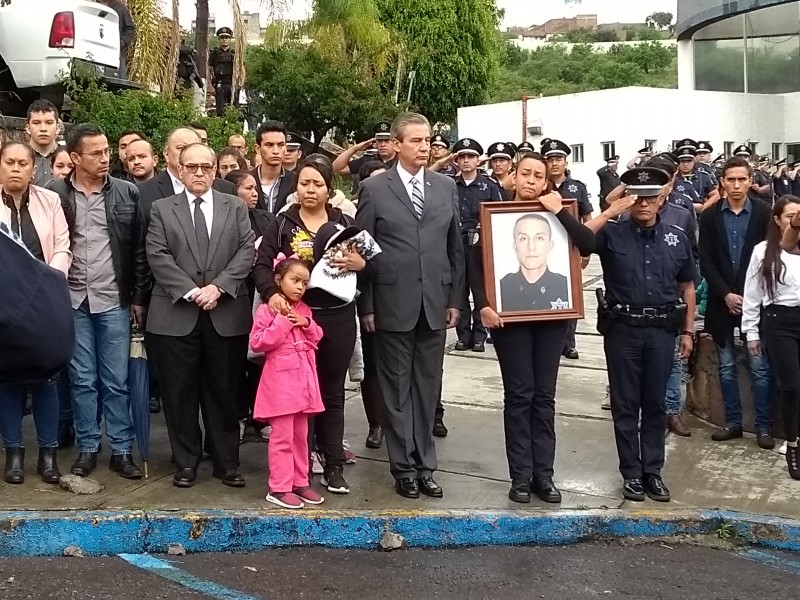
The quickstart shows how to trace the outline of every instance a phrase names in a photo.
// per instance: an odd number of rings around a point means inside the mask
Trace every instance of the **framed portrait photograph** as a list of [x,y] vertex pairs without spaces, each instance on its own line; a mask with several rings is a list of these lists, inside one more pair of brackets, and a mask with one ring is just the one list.
[[[584,317],[581,259],[579,251],[570,240],[565,229],[554,215],[537,202],[494,202],[481,204],[481,230],[485,288],[490,305],[505,322],[512,322],[580,318]],[[565,200],[562,205],[577,220],[577,204],[575,200]]]

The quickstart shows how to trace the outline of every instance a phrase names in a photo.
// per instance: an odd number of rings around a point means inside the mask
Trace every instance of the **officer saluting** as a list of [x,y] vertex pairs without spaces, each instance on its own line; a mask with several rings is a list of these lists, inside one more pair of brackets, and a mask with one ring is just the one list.
[[[478,169],[480,157],[483,153],[483,147],[472,138],[465,138],[458,141],[453,148],[459,173],[455,178],[459,198],[462,238],[465,249],[476,243],[480,219],[480,206],[482,202],[501,201],[500,190],[494,181]],[[461,304],[467,309],[462,311],[456,327],[458,338],[455,350],[463,351],[471,349],[475,352],[484,352],[487,332],[481,323],[480,312],[477,308],[470,313],[468,291],[465,287],[465,296]],[[465,271],[469,282],[471,252],[465,250]]]
[[[673,360],[676,335],[680,335],[680,357],[687,358],[692,348],[692,330],[695,308],[695,265],[688,238],[680,228],[664,224],[658,217],[658,207],[671,176],[659,169],[643,167],[629,170],[621,177],[633,202],[629,221],[610,221],[597,235],[597,250],[602,264],[606,289],[605,299],[598,308],[598,330],[603,334],[611,398],[611,406],[621,473],[624,479],[623,496],[629,500],[642,501],[646,495],[657,501],[670,501],[670,494],[661,477],[665,456],[665,431],[666,423],[665,394]],[[681,297],[686,304],[684,311],[678,303]]]
[[233,102],[233,81],[235,52],[230,46],[233,31],[228,27],[220,27],[216,33],[220,46],[210,52],[208,64],[212,72],[212,85],[215,90],[216,111],[217,115],[222,115],[226,107]]
[[621,180],[618,172],[619,156],[611,156],[606,161],[606,165],[596,172],[600,181],[600,192],[599,196],[600,208],[604,210],[605,200],[609,194],[621,184]]
[[585,184],[570,177],[567,170],[567,158],[571,153],[571,148],[562,141],[553,139],[543,139],[542,154],[548,163],[548,176],[555,189],[563,199],[577,199],[578,209],[581,220],[585,222],[591,218],[592,208]]
[[[446,159],[449,158],[448,152],[450,145],[449,140],[441,134],[435,134],[431,139],[431,157],[432,163],[437,163]],[[457,170],[455,166],[452,162],[448,162],[438,170],[439,173],[447,176],[454,176],[457,174]]]
[[509,176],[513,168],[513,159],[517,152],[516,147],[509,142],[497,142],[489,146],[487,154],[489,159],[491,170],[491,178],[497,185],[501,193],[501,197],[503,201],[509,201],[513,199],[514,193],[512,188],[507,190],[503,188],[503,183]]

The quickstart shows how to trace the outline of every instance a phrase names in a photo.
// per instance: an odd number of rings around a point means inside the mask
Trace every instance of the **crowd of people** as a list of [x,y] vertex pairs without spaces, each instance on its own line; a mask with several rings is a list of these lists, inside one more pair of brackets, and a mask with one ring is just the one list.
[[[66,279],[76,338],[67,369],[43,377],[0,375],[0,427],[6,454],[4,481],[21,484],[25,477],[22,423],[29,395],[39,447],[37,470],[44,482],[57,483],[61,474],[55,450],[76,445],[78,454],[69,472],[88,477],[97,467],[103,423],[111,453],[109,469],[128,479],[143,477],[134,457],[128,369],[132,331],[144,332],[151,371],[150,412],[164,412],[178,489],[195,485],[201,460],[210,457],[213,476],[229,487],[246,486],[239,468],[239,443],[250,425],[268,442],[268,502],[291,510],[324,502],[313,476],[332,494],[350,493],[343,466],[355,460],[343,433],[346,380],[359,382],[368,425],[367,448],[386,448],[396,492],[405,498],[442,497],[434,438],[447,436],[441,392],[447,328],[457,328],[456,351],[484,352],[487,342],[495,345],[504,388],[504,427],[513,502],[562,501],[554,480],[556,387],[561,356],[578,360],[574,318],[524,322],[506,321],[485,290],[480,211],[483,202],[538,202],[563,228],[586,265],[594,252],[602,262],[605,293],[598,310],[598,328],[604,336],[609,396],[625,498],[669,501],[670,493],[661,476],[666,432],[692,435],[681,419],[681,377],[695,340],[696,289],[706,289],[704,330],[715,339],[727,423],[712,438],[724,442],[744,435],[735,353],[741,339],[747,342],[759,447],[773,448],[770,386],[780,393],[789,475],[800,480],[800,291],[797,281],[800,198],[766,190],[754,177],[748,147],[742,146],[715,171],[705,160],[711,145],[686,138],[668,153],[643,152],[617,177],[618,156],[598,172],[601,182],[600,211],[593,211],[586,185],[569,176],[570,145],[556,139],[543,139],[539,153],[528,143],[495,142],[486,151],[471,137],[451,143],[421,115],[409,112],[376,126],[374,137],[345,150],[332,161],[319,153],[303,157],[301,137],[268,120],[257,129],[252,162],[243,135],[230,136],[227,147],[215,154],[202,127],[189,123],[170,132],[162,149],[156,149],[142,132],[126,131],[116,141],[117,160],[104,130],[91,123],[73,125],[59,145],[59,111],[47,101],[37,101],[28,109],[28,143],[6,142],[0,149],[0,224],[36,258]],[[334,188],[336,174],[352,176],[354,194]],[[529,287],[541,286],[540,271],[522,272]],[[563,200],[575,200],[574,217]]]

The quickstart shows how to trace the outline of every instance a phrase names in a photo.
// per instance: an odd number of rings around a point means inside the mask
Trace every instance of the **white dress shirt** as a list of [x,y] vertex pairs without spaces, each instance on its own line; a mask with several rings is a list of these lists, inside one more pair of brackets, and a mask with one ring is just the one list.
[[173,175],[171,171],[167,167],[167,174],[169,175],[175,195],[181,194],[185,191],[185,187],[183,183],[177,178]]
[[[213,190],[209,189],[207,192],[200,196],[204,201],[200,204],[200,209],[205,217],[206,225],[209,237],[210,239],[213,219]],[[197,196],[193,195],[187,190],[185,190],[193,225],[195,221],[194,214],[195,205],[194,201]],[[199,287],[195,287],[184,295],[183,298],[188,301],[192,301],[193,296],[201,289]]]
[[411,182],[413,178],[418,181],[419,188],[423,195],[423,200],[425,197],[425,186],[424,177],[425,169],[421,167],[416,175],[411,174],[401,166],[398,161],[397,166],[397,170],[402,182],[406,188],[409,198],[412,199],[413,186]]
[[761,269],[766,249],[766,242],[761,242],[754,247],[746,276],[744,288],[742,314],[742,331],[746,337],[747,341],[759,341],[760,310],[762,306],[777,305],[792,307],[800,307],[800,255],[791,253],[781,250],[780,258],[784,265],[783,282],[776,280],[775,297],[770,297],[761,274]]

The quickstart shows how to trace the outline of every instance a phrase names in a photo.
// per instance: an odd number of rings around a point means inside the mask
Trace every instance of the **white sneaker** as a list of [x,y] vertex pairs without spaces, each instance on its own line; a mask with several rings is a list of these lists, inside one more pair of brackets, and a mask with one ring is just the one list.
[[785,442],[783,444],[778,451],[782,455],[786,455],[788,444],[789,443]]
[[601,409],[606,410],[611,410],[611,405],[610,390],[609,386],[606,386],[606,390],[604,399],[601,403]]
[[262,439],[268,441],[270,438],[272,427],[268,425],[263,427],[260,431],[260,435]]
[[320,455],[316,452],[311,452],[312,464],[312,473],[315,475],[320,475],[324,473],[324,469]]

